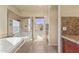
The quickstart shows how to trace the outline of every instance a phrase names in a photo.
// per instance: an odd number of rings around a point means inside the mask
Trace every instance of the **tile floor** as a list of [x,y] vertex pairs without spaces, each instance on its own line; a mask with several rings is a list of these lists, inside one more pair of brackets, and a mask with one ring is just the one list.
[[37,41],[29,42],[25,42],[25,44],[16,52],[19,53],[57,53],[57,46],[49,46],[45,40],[41,40],[43,41]]

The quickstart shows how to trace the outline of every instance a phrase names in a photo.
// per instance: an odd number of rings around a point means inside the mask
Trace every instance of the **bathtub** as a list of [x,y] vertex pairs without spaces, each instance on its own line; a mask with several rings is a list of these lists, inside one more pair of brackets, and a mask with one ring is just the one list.
[[24,42],[24,38],[20,37],[8,37],[10,38],[6,38],[0,39],[0,53],[14,53],[23,45],[25,41]]

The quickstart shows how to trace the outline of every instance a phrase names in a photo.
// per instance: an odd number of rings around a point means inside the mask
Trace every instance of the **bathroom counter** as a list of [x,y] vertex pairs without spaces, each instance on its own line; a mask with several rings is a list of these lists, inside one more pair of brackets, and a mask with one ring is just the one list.
[[79,44],[79,35],[63,35],[60,37],[70,41],[74,43]]
[[79,35],[64,35],[61,37],[62,41],[62,52],[65,53],[79,53]]

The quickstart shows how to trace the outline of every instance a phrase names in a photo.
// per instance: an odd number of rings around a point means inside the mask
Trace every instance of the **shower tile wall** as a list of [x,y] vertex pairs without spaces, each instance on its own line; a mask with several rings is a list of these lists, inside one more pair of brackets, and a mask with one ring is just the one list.
[[[71,35],[79,35],[79,17],[61,17],[61,25],[62,27],[61,28],[62,34]],[[66,27],[66,30],[64,32],[63,27]]]

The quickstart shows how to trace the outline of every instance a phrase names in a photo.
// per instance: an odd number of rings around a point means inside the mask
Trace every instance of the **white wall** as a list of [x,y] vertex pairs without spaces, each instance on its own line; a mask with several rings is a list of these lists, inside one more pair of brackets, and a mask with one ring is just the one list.
[[68,6],[63,6],[59,7],[61,8],[61,12],[60,10],[61,13],[61,16],[76,16],[77,17],[78,16],[79,18],[79,6],[77,5],[66,5]]

